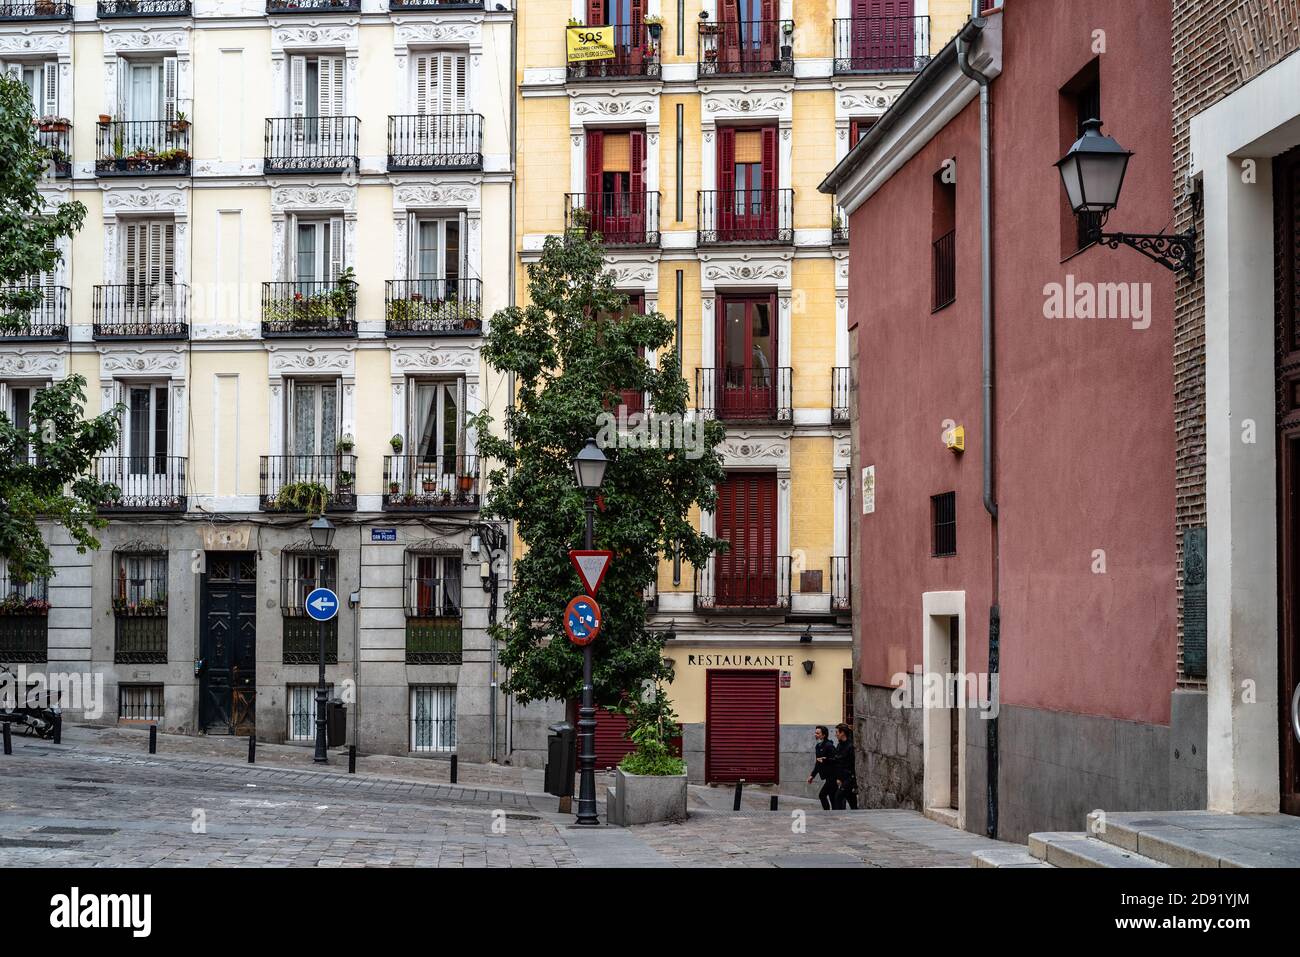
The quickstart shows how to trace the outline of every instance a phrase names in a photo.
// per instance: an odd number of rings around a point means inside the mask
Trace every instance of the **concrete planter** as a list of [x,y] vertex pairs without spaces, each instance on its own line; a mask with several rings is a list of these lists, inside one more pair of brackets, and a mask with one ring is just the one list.
[[620,769],[615,769],[615,784],[607,793],[607,820],[612,825],[627,826],[667,821],[682,821],[686,820],[687,792],[687,774],[668,776],[647,776],[628,774]]

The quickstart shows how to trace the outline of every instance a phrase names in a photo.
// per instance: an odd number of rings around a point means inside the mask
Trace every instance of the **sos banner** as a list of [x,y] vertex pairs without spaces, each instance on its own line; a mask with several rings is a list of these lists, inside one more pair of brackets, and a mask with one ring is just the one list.
[[567,28],[567,58],[569,63],[615,58],[614,42],[614,26],[578,26]]

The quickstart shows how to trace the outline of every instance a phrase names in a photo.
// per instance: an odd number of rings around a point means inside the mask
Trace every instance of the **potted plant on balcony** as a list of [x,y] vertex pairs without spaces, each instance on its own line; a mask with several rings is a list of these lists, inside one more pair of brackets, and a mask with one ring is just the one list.
[[112,121],[111,115],[107,114],[98,114],[98,125],[102,127],[107,127]]
[[70,127],[70,121],[65,117],[50,114],[39,117],[35,122],[41,132],[67,132]]
[[780,49],[780,57],[783,62],[789,61],[793,59],[792,35],[794,27],[792,22],[787,22],[783,24],[783,43]]
[[459,488],[461,492],[467,494],[471,492],[473,488],[475,479],[474,475],[464,474],[459,477]]
[[422,480],[422,489],[425,494],[431,494],[435,492],[436,488],[436,483],[433,476],[426,474]]
[[354,437],[349,433],[344,433],[336,442],[336,452],[342,454],[347,454],[352,452],[354,448]]
[[395,499],[400,495],[400,483],[395,481],[389,483],[388,489],[391,497]]
[[128,162],[125,156],[124,140],[120,128],[114,136],[112,145],[114,160],[114,166],[119,171],[125,171],[128,167]]
[[321,514],[327,507],[331,497],[329,489],[320,482],[305,481],[286,484],[282,486],[275,498],[275,507],[288,511],[303,511],[312,516]]
[[645,24],[651,37],[657,41],[661,35],[664,23],[663,17],[656,15],[647,15],[644,19]]
[[721,28],[720,24],[709,20],[709,13],[705,10],[701,10],[699,17],[701,21],[699,31],[703,36],[716,36],[721,32]]
[[175,170],[182,169],[191,157],[187,150],[179,148],[172,148],[153,155],[153,160],[160,168]]
[[402,436],[399,434],[395,434],[390,438],[389,443],[393,451],[393,455],[400,455],[402,451],[404,443]]
[[354,482],[354,474],[345,470],[338,471],[337,483],[338,493],[345,496],[351,494]]

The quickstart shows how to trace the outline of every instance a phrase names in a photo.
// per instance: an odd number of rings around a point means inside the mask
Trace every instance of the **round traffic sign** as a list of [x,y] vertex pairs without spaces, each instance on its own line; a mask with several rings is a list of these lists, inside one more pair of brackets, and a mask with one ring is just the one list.
[[306,612],[313,620],[324,622],[333,619],[337,614],[339,607],[338,595],[330,589],[321,587],[310,592],[305,601]]
[[576,645],[585,646],[593,642],[599,633],[602,622],[601,610],[594,598],[584,595],[573,598],[567,605],[564,616],[564,628],[570,640]]

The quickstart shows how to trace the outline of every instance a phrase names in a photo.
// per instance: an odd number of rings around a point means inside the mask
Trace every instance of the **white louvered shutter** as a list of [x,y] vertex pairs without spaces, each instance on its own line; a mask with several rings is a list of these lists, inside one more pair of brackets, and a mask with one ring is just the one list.
[[175,118],[178,98],[177,63],[177,57],[166,57],[163,62],[162,93],[162,105],[161,120],[170,121]]
[[41,89],[43,103],[41,109],[44,115],[59,115],[59,110],[58,82],[59,78],[59,67],[57,62],[48,62],[43,64]]
[[344,222],[342,217],[331,217],[329,224],[329,281],[337,281],[344,268]]
[[120,120],[130,119],[130,63],[125,57],[118,57],[116,62],[117,100],[115,119]]

